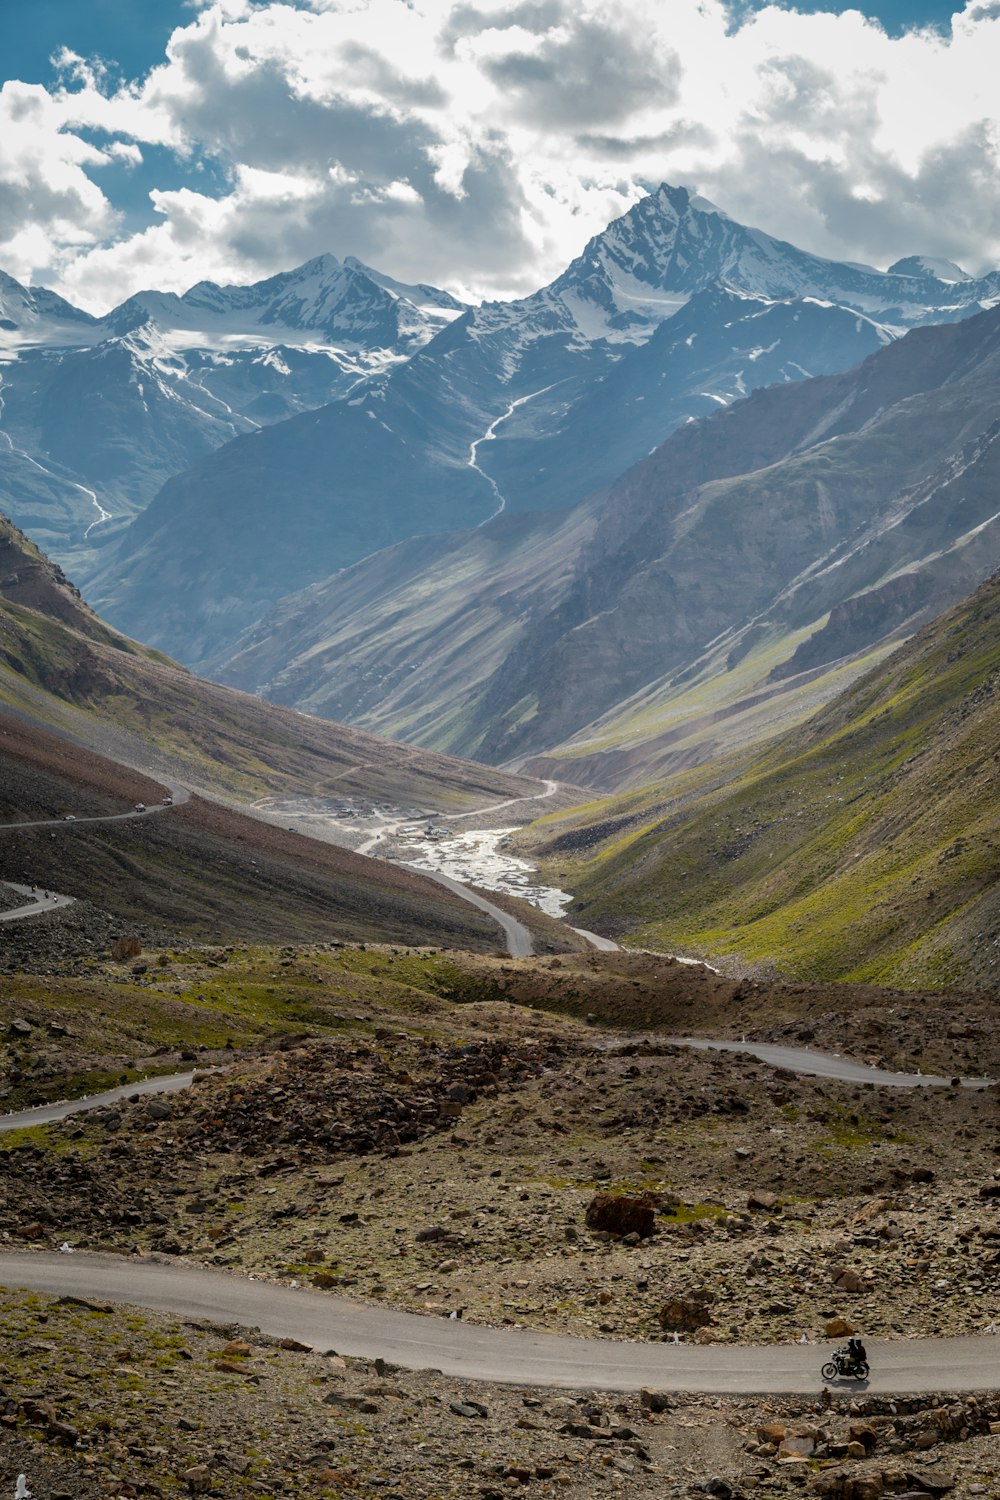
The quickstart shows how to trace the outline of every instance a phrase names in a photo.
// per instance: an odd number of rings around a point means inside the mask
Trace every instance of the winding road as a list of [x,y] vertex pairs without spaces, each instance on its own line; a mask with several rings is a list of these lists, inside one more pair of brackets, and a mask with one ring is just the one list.
[[[0,1283],[54,1295],[106,1299],[174,1314],[252,1326],[342,1354],[385,1358],[408,1369],[433,1368],[452,1376],[529,1386],[628,1391],[650,1385],[664,1390],[747,1395],[816,1392],[825,1346],[805,1345],[715,1347],[580,1339],[525,1331],[501,1330],[358,1303],[333,1295],[150,1257],[12,1251],[0,1253]],[[962,1391],[1000,1387],[1000,1339],[987,1336],[868,1343],[874,1372],[865,1388],[875,1393]],[[989,1087],[994,1080],[889,1072],[829,1053],[766,1043],[677,1036],[664,1039],[673,1045],[752,1055],[768,1065],[821,1078],[894,1087]],[[192,1085],[193,1071],[130,1082],[90,1097],[40,1106],[0,1117],[0,1132],[47,1124],[125,1098],[180,1090]],[[448,876],[431,876],[498,921],[513,957],[533,952],[531,934],[522,923]],[[170,810],[162,804],[120,814],[0,825],[0,830],[124,821]],[[14,886],[33,900],[0,916],[7,922],[70,903],[70,898]],[[172,787],[173,806],[189,800],[186,788]]]
[[[632,1391],[648,1384],[666,1390],[727,1394],[809,1393],[818,1390],[824,1345],[710,1347],[597,1340],[489,1328],[353,1302],[337,1296],[149,1257],[127,1258],[99,1253],[0,1252],[0,1283],[45,1293],[107,1299],[175,1314],[254,1326],[276,1336],[296,1338],[319,1348],[371,1358],[377,1355],[410,1369],[433,1367],[456,1377],[538,1386]],[[874,1373],[864,1388],[876,1393],[973,1390],[1000,1387],[1000,1339],[987,1336],[868,1343]],[[764,1044],[675,1037],[672,1044],[751,1054],[774,1066],[848,1082],[875,1082],[892,1087],[952,1087],[952,1079],[886,1072],[829,1053]],[[130,1096],[178,1090],[191,1085],[191,1072],[146,1079],[83,1099],[42,1106],[0,1118],[0,1132],[47,1123]],[[989,1079],[964,1079],[965,1086],[985,1088]]]
[[[70,830],[82,824],[87,825],[119,822],[147,817],[166,812],[189,801],[190,793],[185,787],[174,785],[166,787],[172,802],[153,804],[139,811],[135,806],[123,813],[91,816],[55,818],[0,824],[0,835],[6,832],[49,827]],[[3,883],[13,890],[30,898],[26,903],[0,913],[0,923],[23,920],[50,911],[72,906],[75,898],[45,890],[40,895],[36,886],[7,881]]]
[[749,1054],[772,1066],[805,1075],[846,1082],[905,1088],[959,1086],[972,1089],[985,1089],[997,1083],[993,1078],[957,1078],[919,1073],[898,1073],[816,1050],[743,1040],[739,1042],[686,1036],[657,1037],[661,1043],[703,1050]]
[[[588,1340],[524,1331],[505,1331],[352,1302],[339,1296],[265,1282],[191,1265],[89,1253],[0,1252],[0,1283],[53,1295],[106,1299],[172,1314],[256,1327],[273,1336],[294,1338],[325,1352],[384,1359],[412,1370],[431,1368],[456,1377],[532,1386],[632,1391],[649,1385],[663,1390],[747,1395],[818,1392],[826,1345],[737,1346],[721,1347]],[[905,1341],[867,1341],[873,1373],[863,1387],[852,1383],[846,1390],[880,1393],[963,1391],[1000,1387],[1000,1339],[983,1336]]]

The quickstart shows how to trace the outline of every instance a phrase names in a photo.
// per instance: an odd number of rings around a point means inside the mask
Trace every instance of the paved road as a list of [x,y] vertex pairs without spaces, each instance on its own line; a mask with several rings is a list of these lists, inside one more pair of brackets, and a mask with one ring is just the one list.
[[[829,1346],[713,1347],[574,1339],[570,1337],[493,1329],[354,1303],[336,1296],[264,1282],[190,1265],[88,1253],[0,1252],[0,1283],[45,1293],[112,1300],[175,1314],[255,1327],[274,1336],[296,1338],[320,1350],[371,1358],[379,1356],[409,1369],[434,1368],[452,1376],[534,1386],[632,1391],[647,1385],[667,1390],[738,1394],[819,1392],[822,1382],[818,1371]],[[844,1384],[847,1393],[865,1389],[878,1393],[996,1389],[1000,1384],[1000,1338],[983,1337],[867,1343],[874,1373],[865,1387]]]
[[167,789],[173,799],[172,804],[164,805],[160,803],[150,805],[140,812],[133,807],[124,813],[89,816],[53,818],[0,824],[0,835],[4,832],[47,827],[59,828],[68,830],[80,825],[111,823],[148,817],[165,812],[188,801],[190,797],[189,791],[184,787],[167,785]]
[[195,1076],[194,1069],[183,1073],[155,1076],[120,1085],[103,1092],[74,1099],[36,1106],[0,1117],[0,1133],[58,1122],[72,1115],[121,1101],[136,1095],[152,1095],[183,1090],[190,1086]]
[[[752,1055],[771,1065],[798,1073],[834,1080],[894,1087],[953,1087],[953,1078],[919,1073],[898,1073],[884,1070],[837,1055],[806,1048],[797,1048],[751,1041],[734,1041],[675,1036],[667,1037],[655,1036],[658,1042],[704,1050],[734,1052]],[[996,1080],[985,1078],[960,1078],[959,1086],[975,1089],[989,1088]]]
[[589,930],[572,927],[571,929],[586,940],[595,950],[608,952],[620,951],[619,945],[613,941]]
[[[186,788],[179,786],[167,786],[173,801],[168,804],[159,803],[148,806],[141,812],[134,807],[125,813],[94,816],[37,820],[0,824],[0,834],[7,831],[50,827],[70,830],[81,824],[107,823],[138,819],[169,811],[189,800],[190,794]],[[35,896],[36,887],[10,882],[2,882],[15,891],[33,898],[27,903],[0,913],[0,923],[26,919],[47,911],[59,909],[74,904],[74,898],[50,892]]]
[[49,892],[37,893],[37,887],[11,882],[3,882],[11,889],[30,898],[25,904],[0,912],[0,922],[9,922],[23,919],[44,912],[63,908],[74,904],[74,898]]
[[490,916],[502,929],[507,950],[511,957],[529,957],[535,952],[531,931],[521,922],[460,882],[442,873],[400,861],[401,866],[442,885],[461,898]]

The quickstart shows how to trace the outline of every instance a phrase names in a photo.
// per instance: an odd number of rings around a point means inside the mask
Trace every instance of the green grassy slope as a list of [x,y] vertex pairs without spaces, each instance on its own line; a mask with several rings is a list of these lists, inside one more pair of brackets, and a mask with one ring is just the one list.
[[759,752],[703,766],[652,789],[551,817],[535,825],[533,835],[559,878],[577,892],[576,920],[639,943],[684,950],[813,979],[856,979],[939,985],[1000,982],[1000,573],[960,606],[940,618],[801,727]]

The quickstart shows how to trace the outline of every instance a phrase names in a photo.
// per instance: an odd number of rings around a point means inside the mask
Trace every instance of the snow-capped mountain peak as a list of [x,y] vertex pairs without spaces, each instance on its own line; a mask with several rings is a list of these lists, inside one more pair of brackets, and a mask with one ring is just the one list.
[[896,261],[889,269],[887,274],[929,278],[949,284],[971,281],[973,278],[959,266],[950,260],[919,255],[913,255]]
[[47,288],[25,286],[7,273],[0,271],[0,347],[11,347],[25,342],[62,344],[73,339],[79,339],[82,331],[94,325],[97,320]]

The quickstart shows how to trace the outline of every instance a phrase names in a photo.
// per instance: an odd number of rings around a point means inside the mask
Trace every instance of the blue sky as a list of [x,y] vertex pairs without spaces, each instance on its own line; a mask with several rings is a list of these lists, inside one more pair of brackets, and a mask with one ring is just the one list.
[[179,0],[0,0],[0,63],[4,78],[17,78],[27,82],[48,82],[52,77],[49,57],[64,46],[84,56],[98,56],[116,64],[127,78],[139,77],[163,58],[165,44],[173,27],[191,19],[192,11]]
[[[954,10],[960,8],[951,0],[913,0],[858,0],[854,7],[870,18],[878,20],[890,33],[897,34],[914,26],[935,25],[944,28],[948,28]],[[786,3],[785,8],[807,12],[847,10],[849,6],[824,3],[819,0],[800,0],[799,4]]]
[[[753,0],[195,0],[0,0],[0,268],[97,311],[144,287],[183,291],[197,280],[251,281],[323,253],[352,254],[405,281],[429,280],[469,297],[523,294],[544,283],[649,185],[664,180],[694,187],[734,216],[822,255],[883,265],[912,252],[950,258],[975,272],[1000,263],[1000,0],[924,0],[859,0],[854,8],[807,0],[766,7]],[[50,59],[66,48],[89,65],[60,73]]]

